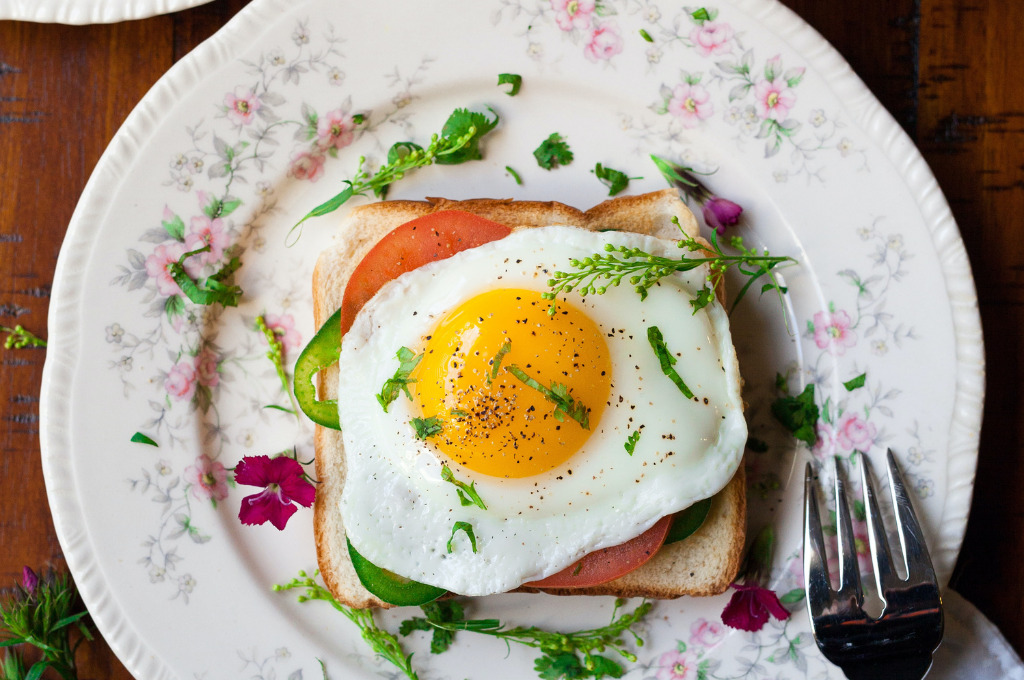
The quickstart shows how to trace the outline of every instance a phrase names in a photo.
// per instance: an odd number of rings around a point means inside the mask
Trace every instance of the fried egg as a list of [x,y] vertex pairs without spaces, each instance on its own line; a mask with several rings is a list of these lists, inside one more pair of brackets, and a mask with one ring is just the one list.
[[[638,248],[655,255],[678,258],[682,251],[671,241],[623,232],[595,233],[572,227],[553,226],[524,230],[404,274],[384,286],[362,309],[341,345],[338,407],[346,456],[346,480],[339,509],[350,542],[368,560],[401,576],[470,596],[503,592],[563,570],[587,553],[631,540],[659,520],[723,489],[738,468],[746,439],[738,367],[725,310],[715,301],[693,315],[689,301],[706,285],[706,267],[664,277],[642,302],[632,286],[609,287],[603,295],[561,295],[549,316],[548,281],[555,271],[572,271],[570,261],[603,252],[606,244]],[[404,347],[421,357],[386,412],[376,397],[400,366],[395,354]],[[694,395],[689,399],[665,373],[647,334],[656,325],[676,362],[675,369]],[[460,501],[460,489],[441,475],[444,467],[478,494],[486,508]],[[433,434],[418,439],[413,419],[431,419]],[[635,444],[631,454],[625,446],[632,434]]]

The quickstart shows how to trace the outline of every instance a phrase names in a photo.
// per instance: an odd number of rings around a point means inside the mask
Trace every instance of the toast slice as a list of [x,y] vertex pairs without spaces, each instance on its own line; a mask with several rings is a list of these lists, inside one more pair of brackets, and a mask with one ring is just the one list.
[[[610,199],[584,212],[560,203],[490,199],[455,201],[430,197],[425,201],[391,201],[369,204],[352,209],[342,223],[335,245],[321,253],[313,274],[314,317],[318,328],[340,306],[348,280],[363,257],[384,235],[404,223],[431,212],[456,209],[472,213],[516,229],[556,225],[575,226],[594,231],[621,230],[668,238],[678,238],[679,228],[671,222],[674,216],[687,235],[699,237],[695,218],[673,189]],[[738,570],[745,537],[746,511],[745,481],[742,464],[729,484],[715,496],[710,513],[701,528],[687,539],[663,547],[653,559],[627,575],[592,588],[544,589],[548,593],[570,595],[606,595],[668,599],[686,595],[705,596],[725,592]],[[367,591],[360,582],[348,554],[341,517],[337,510],[345,480],[345,456],[340,432],[316,426],[315,441],[318,485],[314,514],[314,526],[319,568],[326,585],[338,601],[354,608],[391,607]],[[320,398],[335,398],[338,378],[337,365],[319,373]],[[520,592],[541,592],[534,588],[522,587]]]

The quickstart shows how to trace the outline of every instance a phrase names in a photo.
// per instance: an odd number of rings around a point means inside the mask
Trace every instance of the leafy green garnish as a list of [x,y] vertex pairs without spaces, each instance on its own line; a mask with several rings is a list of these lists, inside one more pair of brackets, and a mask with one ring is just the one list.
[[189,300],[196,304],[205,305],[220,304],[226,307],[236,307],[242,292],[241,288],[235,285],[226,284],[225,280],[241,267],[241,260],[237,257],[233,257],[217,272],[202,280],[193,279],[185,270],[184,263],[188,258],[211,250],[211,245],[206,245],[201,248],[184,253],[176,262],[167,263],[167,271],[175,282]]
[[420,606],[426,617],[415,617],[402,621],[399,628],[399,635],[408,636],[414,631],[421,631],[432,632],[431,644],[430,648],[432,654],[440,654],[447,650],[455,639],[455,631],[432,625],[434,623],[442,624],[464,620],[464,609],[459,601],[453,598],[446,600],[438,600]]
[[647,329],[648,341],[659,361],[661,369],[666,376],[669,377],[687,399],[694,399],[694,394],[685,383],[674,367],[677,362],[676,357],[671,354],[668,349],[663,336],[660,330],[657,326],[652,326]]
[[442,480],[450,483],[457,487],[457,492],[462,506],[476,505],[484,510],[488,509],[486,505],[475,488],[475,481],[468,485],[464,482],[457,479],[452,471],[447,465],[443,465],[441,471],[441,476]]
[[647,42],[652,43],[655,41],[651,36],[646,30],[641,28],[639,32],[641,38]]
[[417,381],[408,377],[422,359],[423,354],[416,355],[411,349],[403,346],[395,353],[400,364],[393,377],[387,379],[383,385],[381,393],[375,396],[386,413],[390,404],[396,400],[402,391],[411,400],[412,396],[408,389],[408,385]]
[[568,386],[552,381],[550,388],[544,386],[526,373],[514,363],[505,368],[526,385],[542,393],[546,399],[556,405],[553,415],[559,422],[563,422],[565,415],[577,421],[583,429],[589,430],[589,409],[580,402],[576,401],[570,394]]
[[552,133],[549,137],[542,142],[533,153],[539,166],[547,170],[550,170],[561,165],[567,165],[571,163],[573,159],[573,154],[564,138],[558,133]]
[[424,440],[443,431],[443,427],[440,419],[436,416],[432,416],[427,418],[421,418],[415,417],[409,422],[415,429],[417,439]]
[[634,454],[636,445],[641,435],[641,431],[638,429],[628,435],[626,442],[624,443],[624,447],[630,456]]
[[503,359],[511,349],[511,341],[506,339],[494,357],[491,361],[491,369],[487,377],[487,383],[490,384],[496,379]]
[[866,373],[862,373],[862,374],[848,381],[843,383],[844,386],[847,391],[852,391],[856,389],[860,388],[864,386],[866,381]]
[[510,96],[515,96],[520,90],[522,83],[522,76],[518,74],[504,73],[498,75],[498,85],[508,84],[512,86],[506,94]]
[[476,539],[472,525],[470,523],[463,521],[456,521],[453,526],[451,536],[446,545],[448,554],[452,554],[453,550],[452,544],[457,532],[462,531],[466,533],[470,541],[473,553],[477,553],[478,552]]
[[134,443],[139,443],[149,445],[155,447],[159,447],[158,443],[150,437],[140,432],[135,432],[129,440]]
[[405,654],[397,637],[391,633],[377,626],[372,609],[354,609],[341,604],[324,588],[317,583],[303,571],[299,571],[299,577],[286,584],[273,586],[275,592],[297,589],[304,590],[298,597],[299,602],[321,600],[329,603],[359,628],[363,639],[375,653],[395,666],[411,680],[418,680],[418,676],[411,664],[412,654]]
[[411,142],[397,142],[389,150],[387,163],[371,174],[364,168],[365,158],[361,157],[353,179],[343,181],[347,186],[344,190],[307,213],[291,230],[289,237],[299,228],[308,219],[328,214],[336,210],[354,196],[364,196],[369,190],[378,198],[384,197],[390,184],[402,178],[409,171],[434,164],[457,164],[482,158],[480,147],[481,138],[493,129],[499,123],[499,117],[492,109],[488,109],[494,117],[490,118],[485,114],[458,108],[450,115],[439,134],[434,134],[428,146],[424,148]]
[[522,185],[523,181],[521,177],[516,170],[515,170],[510,166],[505,166],[505,170],[509,173],[517,185]]
[[609,188],[609,196],[613,196],[624,190],[628,186],[630,179],[643,179],[640,177],[631,177],[620,171],[604,166],[598,162],[592,171],[600,181]]
[[816,428],[820,414],[819,407],[815,404],[814,389],[814,383],[806,384],[804,389],[799,395],[779,397],[771,404],[771,412],[778,421],[799,440],[803,441],[813,447],[817,441],[817,432]]
[[707,9],[701,7],[690,13],[692,17],[695,21],[702,23],[706,21],[710,21],[712,18],[710,14]]
[[292,406],[292,413],[297,414],[299,409],[291,390],[284,364],[284,344],[279,336],[283,336],[286,332],[269,327],[263,314],[257,316],[255,321],[257,329],[261,332],[268,343],[269,349],[266,356],[273,364],[283,390],[288,396]]
[[599,654],[608,651],[615,652],[632,663],[637,657],[625,647],[624,634],[629,632],[638,646],[644,642],[632,629],[651,609],[651,603],[643,602],[632,612],[616,617],[619,609],[625,602],[617,599],[610,624],[600,628],[565,633],[548,631],[535,627],[506,628],[496,619],[481,619],[467,620],[453,614],[446,621],[439,615],[412,618],[401,625],[407,630],[427,630],[426,626],[451,632],[464,631],[485,635],[540,650],[542,655],[535,660],[535,669],[541,678],[548,680],[587,678],[621,677],[625,671],[615,659]]
[[21,349],[27,347],[47,347],[47,341],[43,340],[24,328],[20,324],[12,328],[0,325],[0,332],[4,332],[8,334],[4,342],[4,349]]

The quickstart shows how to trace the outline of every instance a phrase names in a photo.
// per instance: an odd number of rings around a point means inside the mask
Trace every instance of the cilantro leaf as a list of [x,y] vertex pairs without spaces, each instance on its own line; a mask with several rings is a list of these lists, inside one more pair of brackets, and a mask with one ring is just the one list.
[[506,93],[509,96],[515,96],[520,90],[522,83],[522,76],[518,74],[507,73],[503,73],[498,75],[498,85],[508,84],[511,86],[510,90]]
[[866,373],[862,373],[862,374],[848,381],[843,383],[843,384],[847,391],[852,391],[859,388],[864,386],[866,381]]
[[475,481],[468,485],[464,482],[457,479],[452,471],[447,465],[442,465],[441,476],[442,480],[450,483],[456,486],[461,505],[466,506],[471,505],[475,505],[486,511],[487,507],[477,491],[475,489]]
[[416,380],[408,378],[422,358],[424,354],[415,355],[413,351],[406,347],[401,347],[395,355],[400,364],[393,377],[387,379],[383,385],[381,393],[375,396],[386,413],[389,405],[396,400],[402,391],[411,401],[412,397],[407,386]]
[[546,399],[556,405],[553,415],[560,422],[564,421],[564,417],[568,416],[578,422],[583,429],[589,430],[589,409],[580,402],[576,401],[571,395],[567,386],[556,382],[552,382],[550,388],[544,386],[526,373],[514,363],[505,368],[505,369],[526,385],[542,393]]
[[201,253],[209,251],[211,247],[207,245],[201,248],[184,253],[176,262],[167,263],[167,271],[188,299],[196,304],[205,305],[210,305],[218,303],[226,307],[236,307],[242,292],[241,287],[225,284],[225,280],[241,267],[241,263],[238,257],[233,257],[218,271],[212,275],[202,280],[193,279],[186,271],[184,267],[185,260]]
[[678,361],[669,351],[660,330],[657,326],[650,326],[647,331],[648,340],[655,354],[658,359],[663,372],[679,389],[687,399],[693,399],[694,395],[677,372],[673,367]]
[[815,404],[814,393],[814,385],[809,383],[799,395],[781,397],[773,402],[771,406],[771,412],[778,421],[799,440],[803,441],[813,447],[817,441],[817,424],[820,414],[819,407]]
[[443,624],[454,623],[464,620],[464,609],[459,601],[454,599],[434,601],[420,606],[426,617],[414,617],[401,622],[399,630],[400,635],[406,636],[417,630],[428,631],[433,631],[431,642],[431,653],[436,655],[448,650],[454,639],[456,631],[451,629],[435,627],[434,623]]
[[632,178],[620,171],[604,166],[598,162],[592,171],[599,180],[609,188],[609,196],[613,196],[624,190],[628,186],[630,179],[643,179],[639,177]]
[[506,339],[494,357],[491,361],[491,370],[487,377],[487,383],[490,384],[496,379],[503,359],[511,349],[511,341]]
[[642,27],[639,32],[642,39],[649,43],[653,43],[654,41],[653,37],[644,29]]
[[534,150],[533,154],[536,159],[539,166],[547,170],[551,170],[558,166],[568,165],[573,159],[573,153],[565,140],[558,132],[552,134],[545,140]]
[[509,166],[505,166],[506,172],[512,177],[516,184],[520,186],[523,184],[523,180],[516,170]]
[[453,550],[452,544],[457,532],[462,531],[466,534],[470,541],[473,553],[477,553],[478,552],[476,539],[472,525],[470,523],[463,521],[456,521],[453,526],[451,536],[446,545],[448,554],[452,554]]
[[160,447],[158,443],[150,437],[140,432],[135,432],[130,439],[131,442],[145,444],[156,447]]
[[629,434],[625,443],[624,447],[630,456],[634,454],[636,445],[641,435],[640,429],[638,429]]
[[705,284],[705,285],[690,302],[694,315],[709,304],[714,300],[714,291],[709,285]]
[[493,109],[487,108],[494,115],[493,119],[489,119],[486,114],[461,108],[455,110],[450,116],[442,128],[441,136],[445,139],[456,139],[468,136],[468,141],[463,145],[449,152],[441,153],[436,156],[435,162],[442,165],[452,165],[483,158],[479,147],[481,137],[496,127],[499,121],[499,116]]
[[409,422],[415,429],[417,439],[423,440],[440,433],[443,429],[440,419],[436,416],[432,416],[427,418],[421,418],[415,417]]

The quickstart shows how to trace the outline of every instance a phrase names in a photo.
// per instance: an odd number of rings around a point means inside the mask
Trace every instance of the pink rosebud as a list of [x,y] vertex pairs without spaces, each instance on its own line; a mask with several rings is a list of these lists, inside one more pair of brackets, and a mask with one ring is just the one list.
[[836,425],[836,442],[843,450],[850,451],[854,450],[867,451],[873,444],[877,429],[874,424],[863,419],[854,411],[845,411]]
[[219,361],[218,355],[208,347],[204,347],[202,351],[195,357],[195,366],[196,374],[199,384],[208,387],[216,387],[219,383],[219,375],[218,371]]
[[705,57],[727,53],[731,50],[730,41],[735,33],[729,24],[715,21],[706,21],[701,25],[694,28],[690,34],[690,39],[696,50],[701,56]]
[[36,573],[27,565],[23,567],[22,584],[25,590],[30,596],[34,594],[39,582],[39,579]]
[[592,62],[605,61],[622,52],[623,46],[623,41],[618,28],[614,22],[605,22],[597,27],[593,32],[587,45],[584,49],[584,56]]
[[286,456],[273,457],[263,456],[245,456],[235,468],[235,481],[240,484],[262,487],[262,492],[243,498],[239,513],[240,522],[247,525],[257,525],[269,522],[279,530],[283,530],[287,522],[296,511],[295,503],[305,507],[311,506],[315,497],[315,487],[305,478],[303,469],[297,461]]
[[722,621],[725,625],[737,629],[752,632],[760,631],[771,616],[781,621],[788,619],[790,614],[783,606],[773,591],[755,584],[750,585],[737,583],[733,583],[732,588],[736,590],[722,613]]
[[691,625],[691,631],[690,644],[709,648],[718,644],[724,636],[725,632],[723,626],[719,623],[702,618],[700,618]]
[[703,217],[708,225],[720,234],[724,233],[725,227],[735,225],[743,211],[742,207],[732,201],[716,196],[711,196],[702,206]]
[[291,163],[288,173],[290,177],[301,180],[317,181],[324,173],[324,167],[325,157],[321,152],[313,153],[306,151],[300,151],[292,156]]
[[200,500],[220,501],[228,497],[227,471],[221,463],[210,459],[207,455],[203,454],[195,460],[193,464],[185,469],[184,476],[187,482],[191,484],[191,490],[194,497]]
[[192,361],[182,361],[171,368],[164,382],[164,387],[168,394],[178,400],[186,400],[191,399],[195,391],[196,385],[196,372]]

